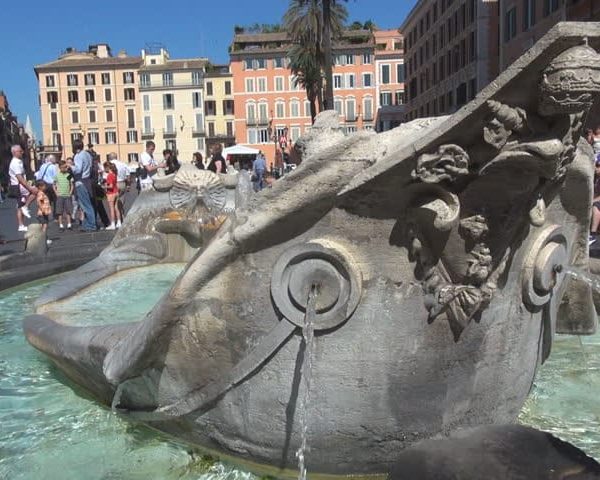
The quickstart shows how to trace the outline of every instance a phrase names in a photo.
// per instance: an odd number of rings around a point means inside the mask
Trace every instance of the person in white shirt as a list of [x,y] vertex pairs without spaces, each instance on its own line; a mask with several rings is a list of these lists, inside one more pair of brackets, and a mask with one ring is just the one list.
[[9,165],[9,177],[10,181],[9,192],[9,196],[17,199],[17,209],[16,214],[19,232],[26,232],[28,227],[24,225],[23,217],[32,218],[28,208],[32,201],[36,198],[37,188],[28,184],[25,175],[25,171],[22,159],[24,151],[20,145],[12,145],[11,152],[13,156]]
[[146,151],[141,154],[140,163],[140,168],[143,169],[140,178],[141,191],[151,189],[153,184],[153,177],[157,174],[158,169],[167,167],[165,163],[157,163],[153,156],[155,148],[155,143],[149,140],[146,144]]
[[[115,165],[117,169],[117,184],[118,192],[117,207],[121,214],[121,218],[124,218],[124,205],[123,198],[127,190],[129,181],[130,171],[128,165],[121,161],[117,159],[117,154],[113,152],[109,154],[108,159],[111,163]],[[119,220],[116,225],[117,229],[121,227],[121,223]]]

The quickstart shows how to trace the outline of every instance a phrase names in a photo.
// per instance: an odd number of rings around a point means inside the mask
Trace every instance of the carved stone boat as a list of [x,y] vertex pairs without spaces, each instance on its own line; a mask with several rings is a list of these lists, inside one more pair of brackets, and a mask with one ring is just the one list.
[[[185,178],[157,186],[161,191],[142,193],[120,237],[104,256],[55,284],[38,301],[38,313],[24,320],[26,337],[74,381],[116,411],[263,472],[281,475],[295,468],[300,436],[298,404],[303,392],[300,370],[305,348],[301,334],[310,287],[319,285],[310,410],[308,471],[316,475],[375,475],[387,472],[398,451],[422,439],[448,433],[460,427],[514,422],[531,387],[537,367],[550,353],[554,332],[589,334],[596,330],[596,315],[589,286],[565,274],[567,267],[588,268],[587,242],[593,175],[592,151],[581,137],[586,115],[600,91],[599,24],[559,24],[473,100],[452,116],[412,121],[386,133],[360,132],[344,137],[330,112],[322,114],[309,134],[299,141],[303,164],[229,217],[211,239],[203,238],[195,220],[199,214]],[[94,282],[119,269],[174,257],[168,243],[182,237],[188,245],[189,264],[166,295],[140,323],[95,327],[70,327],[51,317],[52,302],[76,293],[84,276]],[[206,183],[197,198],[214,199]],[[179,194],[171,193],[179,180]]]

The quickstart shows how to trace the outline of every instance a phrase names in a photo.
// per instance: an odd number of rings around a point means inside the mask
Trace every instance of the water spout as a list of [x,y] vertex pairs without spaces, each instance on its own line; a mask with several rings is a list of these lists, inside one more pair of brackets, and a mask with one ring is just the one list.
[[314,326],[316,314],[316,305],[318,294],[318,285],[313,284],[309,292],[308,297],[304,324],[302,330],[303,340],[305,344],[305,351],[301,374],[303,386],[303,396],[299,407],[300,421],[301,444],[296,453],[299,471],[298,480],[306,480],[307,472],[305,460],[308,449],[307,443],[308,433],[308,408],[310,400],[310,395],[312,375],[312,362],[314,338]]

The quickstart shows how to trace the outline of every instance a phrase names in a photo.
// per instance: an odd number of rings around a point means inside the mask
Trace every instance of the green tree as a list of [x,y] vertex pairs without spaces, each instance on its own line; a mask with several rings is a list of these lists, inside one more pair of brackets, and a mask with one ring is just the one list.
[[[301,67],[304,58],[311,54],[315,57],[320,69],[324,71],[326,88],[325,97],[321,106],[327,109],[333,108],[332,59],[331,37],[337,38],[341,36],[347,17],[347,12],[345,7],[334,0],[291,0],[288,9],[284,15],[283,24],[295,46],[289,53],[297,56],[297,62],[290,54],[291,64]],[[316,81],[316,76],[313,71],[303,77]],[[320,76],[318,92],[322,92],[322,77]],[[300,55],[302,46],[305,50],[304,54]],[[319,93],[316,98],[321,98],[323,94]],[[306,85],[300,83],[305,89]]]

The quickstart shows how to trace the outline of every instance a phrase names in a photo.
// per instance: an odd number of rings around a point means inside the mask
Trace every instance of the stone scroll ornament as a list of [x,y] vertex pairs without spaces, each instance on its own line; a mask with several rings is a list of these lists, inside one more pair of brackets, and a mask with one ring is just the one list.
[[[443,314],[447,319],[456,342],[471,320],[477,319],[488,306],[511,257],[511,246],[528,228],[546,225],[546,199],[551,191],[563,182],[568,166],[573,162],[587,113],[600,92],[600,64],[598,54],[585,43],[564,52],[553,60],[543,72],[540,82],[537,111],[492,100],[487,101],[488,116],[483,128],[481,142],[467,147],[454,144],[441,145],[435,152],[419,154],[412,175],[415,184],[410,186],[413,192],[407,218],[412,243],[411,252],[416,261],[430,323]],[[502,219],[470,205],[465,209],[460,200],[472,185],[489,175],[506,174],[507,170],[537,179],[526,209],[512,208],[511,214]],[[529,300],[544,295],[527,291],[524,295],[524,303],[538,309],[540,304]],[[527,277],[525,290],[550,283]],[[448,261],[448,251],[461,258],[462,268],[456,269],[456,261]],[[497,236],[502,236],[507,240],[492,248],[490,242]],[[531,272],[552,270],[542,258],[543,266],[532,268]],[[441,246],[439,238],[446,236],[448,242]],[[490,223],[492,216],[494,220],[493,230]],[[475,163],[470,152],[475,152]]]

